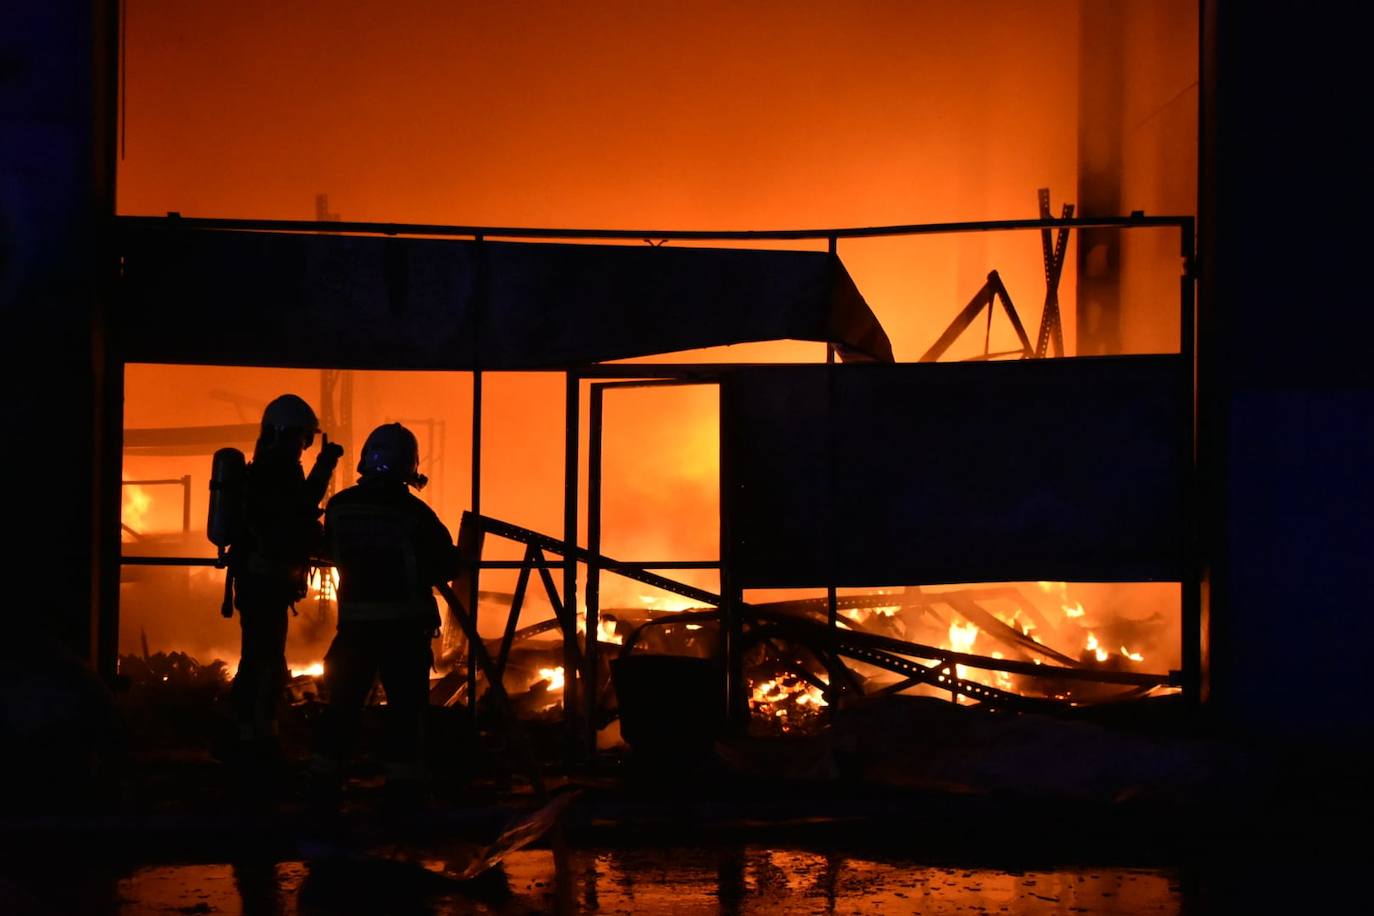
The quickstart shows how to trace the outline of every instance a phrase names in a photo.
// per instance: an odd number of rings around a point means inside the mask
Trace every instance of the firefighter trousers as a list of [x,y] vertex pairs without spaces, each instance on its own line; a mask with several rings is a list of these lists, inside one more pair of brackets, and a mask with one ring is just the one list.
[[386,699],[382,756],[389,779],[419,779],[423,774],[423,760],[430,671],[432,666],[431,627],[427,621],[403,620],[393,621],[342,622],[325,658],[325,691],[329,703],[322,720],[316,761],[335,771],[357,744],[363,707],[379,675]]

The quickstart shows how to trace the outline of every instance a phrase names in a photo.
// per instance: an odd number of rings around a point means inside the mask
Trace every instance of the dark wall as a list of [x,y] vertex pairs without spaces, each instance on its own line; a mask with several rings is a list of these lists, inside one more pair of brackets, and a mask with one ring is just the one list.
[[100,257],[104,218],[113,212],[112,105],[112,4],[58,0],[19,0],[0,5],[0,321],[0,362],[5,382],[2,413],[5,429],[6,550],[9,555],[6,617],[21,625],[33,624],[58,636],[81,657],[91,658],[95,641],[92,589],[97,529],[94,495],[99,453],[99,289],[109,264]]
[[1369,174],[1362,112],[1367,110],[1367,34],[1336,7],[1319,8],[1211,0],[1204,4],[1200,205],[1202,458],[1214,522],[1206,534],[1212,565],[1209,591],[1211,690],[1214,709],[1229,723],[1259,733],[1369,737],[1374,723],[1366,658],[1374,638],[1374,374],[1370,371],[1374,320],[1363,274],[1368,255]]

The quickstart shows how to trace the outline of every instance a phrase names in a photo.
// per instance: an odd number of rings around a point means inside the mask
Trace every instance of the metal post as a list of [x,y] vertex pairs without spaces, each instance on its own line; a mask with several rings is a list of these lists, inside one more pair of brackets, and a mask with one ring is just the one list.
[[[482,394],[482,370],[476,369],[473,373],[472,412],[472,444],[470,498],[471,510],[475,516],[481,516]],[[475,724],[477,715],[477,646],[469,639],[467,666],[468,670],[468,690],[469,708]],[[478,603],[480,595],[480,563],[474,567],[467,601],[474,634],[477,632],[478,614]]]
[[[826,465],[827,469],[826,492],[826,511],[824,541],[826,548],[826,562],[827,581],[833,583],[835,545],[833,540],[834,520],[834,464],[836,452],[833,434],[833,423],[829,417],[827,422]],[[832,583],[827,588],[827,618],[829,651],[833,654],[837,651],[838,635],[838,613],[837,590]],[[835,349],[833,344],[827,344],[827,414],[833,414],[835,380]],[[832,258],[837,258],[837,236],[831,235],[829,239],[829,251]],[[834,695],[839,685],[831,684],[831,703],[835,702]],[[990,320],[992,309],[990,304],[989,315]]]
[[1195,275],[1195,233],[1193,221],[1189,219],[1180,224],[1180,252],[1183,262],[1180,284],[1180,352],[1183,362],[1185,402],[1183,440],[1186,444],[1187,482],[1184,495],[1185,555],[1185,573],[1181,588],[1181,613],[1183,689],[1185,697],[1196,703],[1201,701],[1203,681],[1203,633],[1201,583],[1202,565],[1198,502],[1202,494],[1198,479],[1197,433],[1197,379]]
[[[833,234],[828,237],[828,252],[832,259],[837,259],[838,239],[836,235]],[[826,364],[834,364],[836,355],[834,343],[826,342]],[[834,262],[832,261],[832,271],[834,268]]]
[[94,512],[92,588],[91,595],[92,605],[87,639],[91,663],[108,684],[117,674],[121,564],[124,362],[109,338],[102,303],[94,370],[98,386],[95,396],[95,411]]
[[599,676],[599,649],[597,635],[599,623],[599,591],[601,540],[601,488],[604,387],[599,384],[592,384],[589,414],[588,502],[588,576],[586,586],[586,639],[584,655],[587,680],[585,702],[587,730],[587,753],[594,753],[597,716],[597,687]]
[[578,509],[580,377],[571,371],[566,374],[565,399],[564,555],[564,577],[562,601],[566,611],[563,618],[565,688],[564,707],[570,748],[577,747],[577,706],[575,702],[578,670],[576,644],[577,533]]
[[[471,314],[473,344],[472,435],[470,499],[472,515],[481,517],[482,412],[483,401],[480,338],[480,312],[485,293],[485,260],[482,246],[483,236],[479,234],[475,236],[476,248],[476,281]],[[477,721],[478,709],[477,685],[479,640],[480,563],[473,568],[468,598],[471,630],[467,663],[469,708],[474,725]],[[492,689],[498,689],[502,685],[488,685]]]
[[[730,527],[734,471],[723,434],[720,438],[718,460],[720,505],[718,513],[719,526],[721,646],[725,677],[726,721],[732,730],[742,734],[747,724],[748,699],[743,670],[741,603],[732,561],[734,549]],[[727,373],[719,382],[721,426],[723,430],[730,426],[724,422],[723,411],[730,402],[727,389],[732,383]]]
[[183,489],[183,496],[182,529],[183,534],[189,534],[191,527],[191,475],[182,475],[181,482]]

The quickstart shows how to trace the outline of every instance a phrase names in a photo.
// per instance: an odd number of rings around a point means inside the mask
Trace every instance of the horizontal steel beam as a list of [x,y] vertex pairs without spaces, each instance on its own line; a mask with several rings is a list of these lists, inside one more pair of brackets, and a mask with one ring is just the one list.
[[194,218],[171,213],[164,216],[130,215],[116,218],[120,226],[134,228],[174,228],[399,236],[444,236],[477,239],[589,239],[643,241],[773,241],[845,239],[1046,229],[1051,228],[1130,228],[1193,227],[1195,220],[1190,216],[1130,216],[968,221],[859,227],[765,230],[572,229],[568,228],[490,227],[413,223],[306,221],[270,219]]

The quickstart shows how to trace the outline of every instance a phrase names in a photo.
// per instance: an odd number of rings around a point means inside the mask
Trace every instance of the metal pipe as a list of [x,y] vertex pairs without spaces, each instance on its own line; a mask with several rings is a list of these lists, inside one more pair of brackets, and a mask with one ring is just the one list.
[[563,616],[564,661],[565,679],[564,706],[569,747],[577,748],[576,704],[575,700],[577,683],[576,646],[577,635],[575,625],[577,578],[577,562],[580,393],[580,380],[575,372],[569,371],[566,376],[565,389],[564,534],[562,547],[564,562],[564,577],[562,603],[567,612]]
[[1181,226],[1193,217],[1176,215],[996,220],[838,228],[766,230],[678,230],[485,227],[411,223],[349,222],[181,217],[177,212],[162,216],[134,215],[117,217],[119,226],[134,228],[176,228],[405,236],[445,236],[496,239],[596,239],[641,241],[645,238],[685,241],[730,240],[791,240],[844,239],[999,231],[1038,230],[1046,228],[1156,228]]
[[[720,569],[720,561],[659,561],[645,562],[629,560],[610,561],[604,557],[599,567],[605,571],[618,572],[622,570],[631,571],[639,569]],[[173,566],[196,565],[219,565],[218,559],[198,557],[120,555],[119,562],[124,565],[162,565]],[[526,560],[483,560],[476,564],[480,569],[519,570],[529,565]]]
[[[718,607],[721,618],[719,646],[726,678],[725,688],[726,722],[732,730],[743,733],[748,721],[748,694],[745,688],[743,672],[743,630],[741,612],[742,595],[737,592],[733,563],[734,549],[730,524],[729,495],[734,493],[734,469],[729,457],[731,453],[721,435],[718,440],[719,496],[718,520],[719,528],[719,547],[721,562],[719,581],[720,594]],[[728,403],[727,387],[732,381],[727,377],[722,377],[718,387],[720,405]],[[729,426],[721,415],[722,431]]]
[[[483,374],[480,365],[480,338],[482,305],[485,294],[485,260],[482,256],[482,235],[477,233],[475,240],[478,244],[477,268],[471,315],[474,361],[472,396],[471,471],[470,496],[471,510],[475,516],[481,516],[481,493]],[[477,700],[478,648],[475,634],[469,641],[467,665],[469,707],[473,723],[477,722],[478,707]],[[469,597],[470,620],[474,634],[478,633],[481,564],[473,570]],[[491,685],[497,689],[503,685]]]
[[586,597],[586,647],[584,653],[587,676],[587,686],[585,699],[587,730],[587,753],[593,753],[595,749],[595,724],[598,720],[597,705],[599,601],[601,536],[602,452],[604,388],[607,383],[590,385],[587,520],[588,551]]
[[217,558],[189,557],[156,557],[132,555],[120,555],[118,564],[128,566],[195,566],[218,567],[223,565]]

